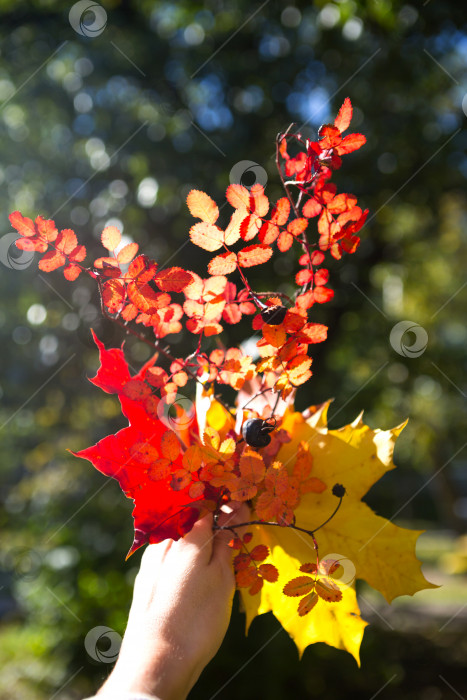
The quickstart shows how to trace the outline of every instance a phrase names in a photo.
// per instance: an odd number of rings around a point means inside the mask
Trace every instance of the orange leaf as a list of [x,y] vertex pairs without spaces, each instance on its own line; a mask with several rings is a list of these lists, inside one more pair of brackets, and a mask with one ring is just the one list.
[[257,486],[253,484],[247,480],[243,479],[237,477],[236,481],[230,486],[231,491],[230,496],[232,500],[244,502],[250,500],[256,496],[257,492]]
[[130,321],[134,319],[138,314],[138,310],[137,308],[134,304],[130,303],[125,306],[125,307],[121,313],[121,317],[126,321]]
[[286,584],[283,589],[283,593],[288,596],[292,597],[299,596],[303,596],[308,594],[314,589],[315,585],[315,580],[307,576],[300,576],[293,579]]
[[346,97],[342,105],[334,122],[334,126],[342,133],[348,128],[351,122],[353,110],[351,102],[349,97]]
[[50,250],[43,256],[39,262],[38,266],[42,271],[46,272],[50,272],[60,267],[66,263],[66,257],[59,252],[55,250]]
[[233,208],[238,209],[248,209],[250,201],[250,194],[249,190],[245,187],[239,184],[231,184],[227,189],[226,193],[226,197]]
[[242,209],[236,209],[233,213],[231,217],[230,221],[225,231],[224,238],[224,243],[228,246],[233,245],[240,237],[240,227],[245,217],[246,212]]
[[278,249],[282,252],[289,250],[293,243],[294,237],[290,233],[286,231],[282,231],[279,235],[277,242]]
[[63,272],[64,276],[68,281],[72,281],[76,280],[81,273],[83,269],[79,266],[74,264],[71,264],[65,268]]
[[293,220],[288,224],[287,229],[288,232],[295,236],[299,235],[305,231],[308,225],[308,219],[304,218],[298,218]]
[[317,227],[320,234],[320,238],[319,245],[322,250],[326,250],[329,248],[331,236],[330,227],[332,220],[331,214],[326,210],[328,209],[323,209],[318,220],[318,224]]
[[69,229],[63,229],[58,235],[56,241],[56,249],[66,255],[70,255],[77,246],[77,239],[75,234],[73,230]]
[[279,227],[275,224],[271,222],[264,222],[259,232],[259,240],[263,243],[269,245],[274,242],[277,238],[279,234]]
[[300,484],[300,494],[311,493],[320,493],[324,491],[327,487],[325,483],[316,477],[311,477]]
[[149,467],[148,472],[148,477],[152,480],[156,481],[164,479],[170,476],[171,470],[170,461],[164,458],[161,458],[156,461]]
[[170,484],[171,488],[175,491],[179,491],[185,488],[190,484],[192,479],[191,474],[187,473],[184,469],[179,469],[172,474],[172,478]]
[[262,225],[262,220],[255,214],[250,214],[245,217],[242,222],[240,226],[240,233],[241,237],[244,241],[248,241],[254,238],[257,234]]
[[133,458],[137,461],[143,464],[150,464],[157,460],[159,453],[157,449],[148,442],[137,442],[132,445],[130,449],[130,453]]
[[276,348],[281,347],[285,343],[287,336],[285,331],[282,325],[277,326],[273,326],[265,324],[262,329],[263,339],[269,344]]
[[240,459],[239,466],[242,477],[251,483],[254,484],[261,482],[264,477],[265,471],[265,465],[263,459],[260,454],[246,446]]
[[255,183],[250,189],[250,202],[249,209],[257,215],[257,216],[262,217],[266,215],[269,209],[269,201],[267,197],[264,193],[264,187],[259,183]]
[[265,487],[272,493],[282,495],[289,489],[289,482],[288,473],[285,467],[281,463],[277,462],[268,468],[265,480]]
[[311,263],[314,265],[320,265],[324,261],[325,257],[324,253],[316,250],[311,253]]
[[308,218],[311,218],[318,215],[322,211],[322,206],[316,199],[312,197],[312,198],[308,199],[303,206],[302,211],[303,215]]
[[228,281],[226,277],[222,276],[212,276],[204,281],[203,299],[206,301],[213,301],[216,296],[222,295],[227,285]]
[[118,268],[118,261],[114,258],[106,257],[96,258],[94,262],[94,267],[98,269],[107,269],[111,267]]
[[298,272],[295,277],[295,282],[296,280],[297,285],[304,285],[312,281],[313,279],[313,272],[308,269],[303,269]]
[[238,252],[238,264],[242,267],[249,267],[265,263],[269,260],[273,252],[271,247],[264,244],[257,244],[255,245],[248,246]]
[[343,595],[337,584],[331,579],[326,577],[322,577],[317,580],[315,586],[316,593],[324,600],[328,602],[336,602],[342,600]]
[[129,398],[135,401],[140,401],[145,398],[151,395],[151,389],[144,381],[136,379],[131,379],[122,387],[122,393]]
[[334,296],[334,291],[331,289],[324,286],[319,286],[314,289],[313,295],[314,293],[314,300],[318,303],[325,303],[331,300]]
[[318,595],[314,592],[307,595],[299,601],[298,610],[298,614],[302,617],[310,612],[314,607],[318,601]]
[[186,470],[191,472],[196,471],[203,465],[204,455],[202,449],[200,445],[195,443],[188,447],[183,456],[182,461],[183,465]]
[[187,204],[192,216],[196,217],[209,224],[215,224],[219,216],[219,210],[216,204],[209,195],[202,191],[198,190],[191,190],[187,197]]
[[301,565],[299,570],[302,572],[310,574],[315,574],[317,571],[317,567],[316,563],[305,563]]
[[237,266],[237,257],[235,253],[231,252],[227,252],[219,255],[213,258],[208,265],[208,270],[209,274],[214,275],[222,275],[229,274],[235,270]]
[[56,228],[53,220],[46,220],[42,217],[38,216],[35,220],[36,229],[40,237],[45,239],[50,242],[55,241],[58,235],[58,232]]
[[190,498],[193,499],[197,499],[204,494],[205,486],[202,481],[191,482],[188,492]]
[[199,222],[191,227],[189,235],[192,242],[203,249],[212,252],[221,248],[224,240],[224,232],[218,227],[212,224],[205,222]]
[[164,457],[172,462],[174,462],[180,454],[181,448],[180,442],[174,432],[169,430],[162,435],[161,442],[161,450]]
[[267,581],[273,583],[277,581],[279,574],[277,568],[272,564],[260,564],[258,567],[258,571],[263,578]]
[[308,344],[317,343],[323,342],[327,337],[327,332],[328,328],[322,324],[314,323],[309,323],[301,330],[298,339],[300,342],[304,342]]
[[250,553],[250,558],[256,561],[264,561],[268,557],[269,553],[269,548],[263,544],[259,544],[253,548],[253,549]]
[[314,276],[314,282],[316,286],[322,286],[326,284],[328,282],[329,278],[329,270],[323,268],[317,271]]
[[168,375],[166,371],[159,367],[152,367],[147,370],[146,374],[146,378],[147,382],[156,388],[160,388],[167,383],[168,379]]
[[264,491],[259,496],[255,508],[257,516],[262,520],[267,521],[273,521],[282,510],[282,499],[269,491]]
[[258,575],[255,581],[254,581],[249,590],[249,594],[251,595],[255,595],[262,589],[263,585],[263,579],[259,576]]
[[308,380],[311,375],[311,371],[309,369],[312,363],[312,358],[304,354],[295,356],[288,364],[286,368],[289,380],[294,386],[299,386]]
[[101,235],[101,240],[102,244],[107,250],[111,251],[115,250],[121,241],[121,233],[117,227],[113,226],[106,226]]
[[249,587],[256,582],[257,578],[256,571],[254,567],[250,567],[243,569],[236,571],[236,585],[240,588]]
[[85,246],[81,245],[77,245],[69,255],[69,260],[73,262],[79,262],[83,261],[86,256],[86,250]]
[[157,264],[144,255],[140,255],[130,263],[127,274],[130,278],[138,279],[139,283],[147,282],[153,278],[157,269]]
[[357,134],[350,134],[344,138],[340,144],[335,148],[336,155],[342,155],[350,153],[362,147],[366,142],[366,138],[364,135],[356,133]]
[[186,372],[184,371],[179,371],[174,374],[172,379],[175,384],[179,387],[181,387],[185,386],[188,380],[188,376]]
[[15,211],[9,215],[9,219],[11,224],[18,232],[22,236],[31,237],[37,234],[33,221],[29,218],[21,216],[23,215],[19,211]]
[[193,276],[190,272],[178,267],[172,267],[160,271],[155,275],[154,280],[161,291],[168,292],[182,292],[193,280]]
[[276,203],[273,209],[271,221],[276,224],[280,226],[285,225],[289,216],[290,212],[290,203],[287,197],[281,197]]
[[130,263],[138,252],[139,247],[137,243],[133,242],[125,246],[118,252],[117,256],[117,260],[119,264],[123,264]]
[[143,313],[151,313],[170,304],[171,300],[170,296],[167,294],[154,291],[148,284],[138,284],[138,282],[130,282],[127,287],[127,292],[129,300]]
[[103,302],[111,314],[119,312],[124,301],[125,297],[125,285],[121,280],[115,279],[111,279],[103,283],[102,298]]
[[293,473],[294,477],[297,477],[299,481],[305,480],[309,475],[312,467],[313,461],[312,456],[310,452],[309,445],[305,441],[301,441],[299,447],[297,454],[297,458],[293,468]]

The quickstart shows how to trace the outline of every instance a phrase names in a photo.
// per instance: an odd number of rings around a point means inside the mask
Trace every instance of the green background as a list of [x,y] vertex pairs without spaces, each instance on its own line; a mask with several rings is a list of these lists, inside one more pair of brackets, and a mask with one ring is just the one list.
[[[466,175],[467,51],[466,15],[461,2],[433,0],[408,4],[383,0],[304,3],[225,1],[197,2],[104,2],[107,24],[90,37],[80,35],[69,21],[70,2],[0,2],[0,198],[1,202],[0,275],[2,362],[0,534],[0,697],[15,700],[75,699],[93,693],[112,665],[98,660],[111,641],[103,638],[90,656],[85,649],[86,634],[98,625],[123,633],[140,552],[124,563],[132,535],[131,506],[114,483],[65,451],[81,449],[125,425],[115,400],[85,381],[97,369],[97,354],[88,336],[91,324],[108,346],[121,344],[119,330],[102,322],[92,280],[65,281],[60,273],[47,275],[11,245],[10,211],[55,218],[58,228],[73,228],[91,253],[101,254],[98,239],[104,225],[116,224],[162,265],[177,264],[203,273],[209,256],[186,241],[191,220],[184,201],[191,187],[204,189],[221,204],[232,167],[246,159],[265,168],[270,198],[280,195],[274,159],[274,137],[293,120],[305,136],[314,136],[320,124],[332,119],[347,95],[355,106],[353,128],[367,135],[367,146],[347,157],[335,178],[340,191],[353,192],[370,212],[358,253],[330,266],[335,300],[312,311],[312,319],[330,326],[329,341],[313,350],[314,377],[298,395],[299,408],[334,397],[330,415],[333,428],[350,421],[363,409],[371,427],[389,428],[411,417],[395,449],[398,468],[376,485],[366,499],[378,513],[406,526],[428,529],[418,547],[428,578],[444,586],[386,606],[379,594],[360,587],[362,614],[372,623],[363,638],[361,671],[350,656],[320,644],[309,648],[300,663],[293,643],[270,615],[255,621],[247,639],[243,635],[244,616],[235,613],[225,644],[192,693],[191,698],[373,698],[432,700],[466,695],[467,540],[465,536],[467,497],[465,434]],[[256,289],[289,291],[297,263],[292,250],[252,276]],[[388,339],[395,324],[407,320],[427,331],[427,348],[414,358],[397,352]],[[173,339],[173,352],[180,356],[195,348],[194,336],[181,334]],[[144,344],[127,342],[128,357],[134,368],[147,358]],[[248,335],[248,323],[227,330],[226,343]],[[408,347],[416,337],[407,333],[401,342]],[[82,15],[85,30],[94,14]]]

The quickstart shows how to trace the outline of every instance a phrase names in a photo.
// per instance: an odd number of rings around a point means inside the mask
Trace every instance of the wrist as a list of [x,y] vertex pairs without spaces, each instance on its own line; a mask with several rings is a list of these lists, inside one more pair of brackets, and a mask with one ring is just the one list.
[[123,650],[110,676],[98,694],[104,695],[111,693],[115,698],[117,693],[141,694],[157,700],[184,700],[187,696],[200,674],[188,661],[185,655],[175,649],[166,647],[159,648],[155,653],[153,649],[141,653],[141,646],[135,647],[134,652]]

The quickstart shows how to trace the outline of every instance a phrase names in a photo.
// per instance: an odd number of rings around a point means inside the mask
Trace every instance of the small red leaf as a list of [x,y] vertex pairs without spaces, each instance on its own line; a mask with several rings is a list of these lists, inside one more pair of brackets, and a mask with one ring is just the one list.
[[271,247],[264,244],[259,244],[255,245],[249,246],[239,251],[238,256],[238,264],[242,267],[249,267],[265,263],[269,260],[273,252]]
[[219,216],[219,210],[216,204],[209,195],[202,191],[198,190],[191,190],[187,197],[187,204],[191,214],[195,217],[200,219],[204,222],[211,224],[215,224]]
[[277,242],[278,249],[282,252],[289,250],[293,243],[294,239],[291,233],[286,231],[282,231],[279,235]]
[[269,549],[265,544],[261,544],[254,547],[250,554],[251,559],[255,561],[264,561],[268,557],[269,553]]
[[299,596],[303,596],[308,594],[314,589],[315,583],[314,579],[308,576],[300,576],[293,579],[286,584],[283,589],[283,593],[288,596],[292,597]]
[[290,203],[287,197],[281,197],[276,203],[273,209],[272,214],[271,221],[276,224],[280,226],[285,225],[288,219],[290,212]]
[[309,222],[306,218],[298,218],[293,220],[288,224],[287,229],[288,232],[295,236],[299,235],[305,231],[307,227]]
[[79,266],[74,264],[71,264],[64,269],[63,273],[65,278],[69,281],[73,281],[77,279],[81,273],[83,269]]
[[298,612],[299,616],[303,616],[309,613],[314,607],[317,603],[319,598],[317,594],[313,590],[313,592],[301,599],[298,606]]
[[342,133],[348,128],[351,122],[353,110],[351,102],[349,97],[346,97],[342,105],[334,122],[334,126]]
[[265,580],[272,583],[276,582],[278,579],[279,573],[276,567],[272,564],[260,564],[258,567],[258,571]]
[[66,256],[55,250],[51,250],[46,253],[39,262],[38,266],[42,271],[46,272],[50,272],[57,269],[66,263]]
[[324,286],[317,286],[314,291],[314,300],[318,303],[325,303],[331,300],[334,296],[334,291],[331,289]]
[[119,264],[125,264],[130,263],[138,252],[139,246],[137,243],[133,242],[125,246],[121,249],[117,255],[117,260]]
[[179,455],[181,450],[181,446],[179,441],[176,435],[173,431],[169,430],[163,434],[161,440],[161,449],[163,456],[170,461],[173,462],[176,460]]
[[305,217],[310,218],[317,216],[321,212],[322,206],[316,199],[312,197],[306,201],[302,209],[302,212]]
[[364,135],[356,133],[357,134],[350,134],[344,138],[340,144],[335,148],[335,152],[339,155],[347,154],[359,149],[366,143],[366,138]]
[[226,197],[233,208],[238,209],[248,209],[250,202],[250,194],[249,190],[245,187],[239,184],[231,184],[227,189],[226,193]]
[[235,253],[231,252],[227,252],[217,256],[212,259],[208,265],[208,270],[209,274],[216,276],[217,275],[223,275],[228,274],[232,272],[236,269],[237,265],[237,257]]
[[31,237],[36,235],[36,230],[33,222],[30,218],[24,217],[22,215],[19,211],[15,211],[9,215],[9,219],[12,226],[19,232],[21,236]]
[[314,282],[316,286],[322,286],[326,284],[328,282],[329,278],[329,270],[323,268],[317,271],[314,276]]
[[199,222],[191,227],[189,234],[191,241],[196,245],[208,251],[212,252],[221,248],[224,240],[224,231],[212,224],[205,222]]
[[106,306],[110,313],[116,313],[120,311],[123,302],[125,298],[125,284],[120,280],[114,279],[104,282],[102,292],[102,299],[105,306]]
[[70,255],[77,246],[77,239],[75,234],[73,230],[69,229],[63,229],[58,235],[56,241],[56,246],[59,251],[66,255]]
[[313,279],[313,272],[308,269],[303,269],[305,270],[301,270],[296,274],[295,279],[297,284],[300,285],[304,285],[312,281]]
[[101,235],[101,240],[102,244],[107,250],[111,251],[115,250],[121,241],[121,233],[117,227],[113,226],[106,226]]
[[160,271],[155,275],[154,280],[161,291],[170,292],[182,292],[193,280],[193,276],[190,272],[178,267],[172,267]]

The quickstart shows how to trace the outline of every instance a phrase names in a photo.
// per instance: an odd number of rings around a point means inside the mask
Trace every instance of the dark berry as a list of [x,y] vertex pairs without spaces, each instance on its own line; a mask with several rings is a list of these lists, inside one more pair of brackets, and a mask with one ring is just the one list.
[[287,308],[279,305],[274,305],[266,308],[262,310],[261,315],[264,322],[270,325],[278,325],[282,323],[285,317],[287,312]]
[[346,490],[344,486],[336,483],[333,487],[332,490],[333,495],[334,495],[339,498],[341,498],[346,494]]

